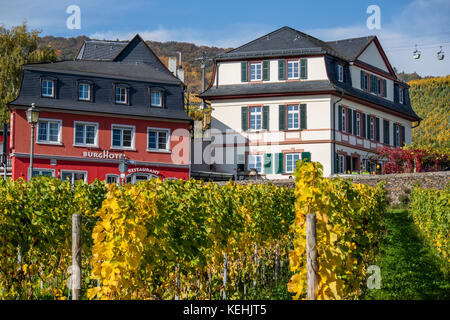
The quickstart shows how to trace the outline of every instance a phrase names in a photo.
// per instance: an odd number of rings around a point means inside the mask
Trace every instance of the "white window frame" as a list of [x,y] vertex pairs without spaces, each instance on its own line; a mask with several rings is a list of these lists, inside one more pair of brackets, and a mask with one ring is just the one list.
[[73,174],[76,173],[80,173],[84,174],[84,183],[87,183],[87,179],[88,173],[87,171],[77,170],[61,170],[61,179],[62,181],[66,181],[68,180],[63,180],[63,178],[62,178],[64,173],[72,173],[72,176],[70,182],[72,184],[74,184],[75,181],[73,181]]
[[338,167],[337,169],[338,173],[343,174],[345,173],[345,156],[341,154],[338,154]]
[[[287,60],[286,67],[286,71],[287,79],[290,80],[296,80],[300,79],[300,61],[298,60]],[[289,67],[290,63],[292,66],[292,74],[293,75],[289,76]],[[297,76],[295,76],[295,71],[294,65],[298,66],[297,67]]]
[[[62,144],[62,120],[57,119],[39,118],[36,128],[36,143],[41,144],[49,144],[58,145]],[[49,122],[58,123],[58,140],[56,141],[49,141],[48,139],[50,135],[50,131],[48,126],[47,128],[47,140],[40,140],[39,137],[39,133],[40,123],[42,122]]]
[[[287,128],[289,130],[299,130],[300,128],[300,106],[297,104],[289,104],[286,106],[287,118],[286,116]],[[294,120],[296,114],[298,119],[297,126],[294,126]],[[289,126],[289,115],[292,115],[292,126]],[[289,110],[289,107],[297,107],[297,110]]]
[[[299,160],[301,160],[301,154],[299,153],[289,153],[285,154],[285,173],[293,173],[296,167],[296,162]],[[292,170],[288,170],[288,157],[291,156],[292,158],[291,162],[292,160],[293,162],[294,156],[298,156],[298,160],[297,160],[293,163],[293,167]]]
[[397,147],[401,146],[401,131],[400,126],[397,122],[395,125],[396,144],[395,147]]
[[[262,62],[251,62],[249,65],[249,77],[250,81],[262,81],[263,72],[262,67]],[[255,66],[255,72],[254,74],[255,78],[252,78],[252,66]],[[258,77],[258,70],[259,68],[259,73],[260,77]]]
[[[129,95],[128,89],[130,89],[126,86],[122,85],[116,85],[114,89],[114,100],[116,104],[123,104],[127,105],[129,100],[128,99],[128,93]],[[125,91],[125,101],[117,100],[117,89],[124,89]]]
[[[249,129],[252,131],[258,131],[262,130],[263,114],[262,106],[250,106],[249,109]],[[252,116],[255,117],[255,122],[254,120],[255,126],[253,129],[252,126],[252,120],[251,122]],[[253,111],[251,110],[253,109],[257,110],[255,109],[259,107],[259,111]],[[256,121],[258,120],[258,115],[260,120],[261,121]]]
[[[257,170],[259,175],[263,173],[264,164],[263,161],[263,156],[258,154],[254,154],[252,155],[248,155],[248,159],[247,166],[248,171],[251,171],[251,166],[252,164],[256,165],[254,166]],[[258,161],[261,165],[261,168],[258,172],[257,163],[258,165]],[[254,164],[253,162],[251,159],[254,159]],[[259,161],[258,160],[259,158]]]
[[[74,132],[73,145],[76,146],[83,146],[94,147],[98,147],[98,130],[99,124],[95,122],[75,121],[74,122]],[[78,143],[76,141],[76,125],[82,125],[95,126],[95,133],[94,140],[94,144]],[[86,131],[84,128],[83,133],[83,140],[86,141]]]
[[[91,84],[84,82],[79,82],[78,84],[78,88],[77,97],[79,101],[91,101]],[[86,98],[81,98],[80,95],[80,90],[82,86],[87,86],[88,90],[88,97]]]
[[356,132],[356,136],[361,136],[361,115],[360,113],[356,111],[356,129],[355,127]]
[[375,118],[371,116],[369,118],[369,140],[375,140]]
[[116,174],[106,174],[105,178],[105,182],[108,183],[108,178],[111,178],[112,177],[116,179],[116,180],[115,184],[119,185],[120,183],[120,176]]
[[[39,168],[33,168],[33,171],[37,171],[41,172],[44,171],[48,171],[52,173],[51,177],[55,177],[55,169]],[[36,176],[40,176],[43,174],[39,174]],[[34,174],[33,177],[35,176]]]
[[[55,82],[54,80],[46,79],[42,79],[41,82],[41,95],[42,97],[53,98],[55,97]],[[47,94],[44,94],[43,90],[45,81],[46,82],[48,82],[52,83],[52,93],[51,95]]]
[[[111,149],[126,150],[135,150],[135,134],[136,130],[135,126],[131,125],[112,124],[111,127]],[[113,143],[113,130],[115,129],[131,129],[132,131],[131,147],[118,146],[114,146]],[[122,134],[122,146],[123,144],[123,132]]]
[[338,80],[339,82],[343,82],[344,81],[343,76],[343,65],[339,64],[337,66],[338,76]]
[[346,132],[347,130],[347,111],[345,107],[342,107],[342,121],[341,126],[342,132]]
[[[166,128],[148,127],[147,128],[147,151],[152,152],[170,152],[171,148],[170,147],[170,139],[171,141],[170,129]],[[154,149],[149,147],[149,138],[150,132],[156,132],[157,134],[157,147],[159,144],[159,133],[161,132],[165,132],[167,136],[166,147],[165,149],[159,149],[159,147],[158,147]]]
[[[161,90],[150,90],[150,105],[154,107],[163,107],[163,100],[162,102],[163,91]],[[153,93],[159,93],[159,104],[153,104],[153,97],[152,99]]]

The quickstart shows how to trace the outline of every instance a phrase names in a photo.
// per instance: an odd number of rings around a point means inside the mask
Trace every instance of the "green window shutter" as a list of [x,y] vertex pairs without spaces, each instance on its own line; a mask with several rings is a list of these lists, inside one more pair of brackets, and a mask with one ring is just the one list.
[[351,165],[351,157],[347,155],[346,157],[345,170],[346,171],[350,171],[352,170]]
[[241,123],[242,131],[247,131],[248,129],[248,107],[242,107],[241,110]]
[[353,110],[351,109],[347,109],[347,132],[351,134],[352,132],[352,116]]
[[285,60],[278,60],[278,79],[280,80],[284,80],[286,79],[285,70]]
[[379,142],[380,142],[380,120],[379,118],[375,118],[376,134],[376,141]]
[[270,153],[264,155],[264,173],[267,174],[272,174],[272,154]]
[[365,138],[367,138],[367,126],[366,119],[367,121],[366,114],[363,113],[362,115],[363,125],[362,136]]
[[394,123],[393,126],[393,146],[395,147],[397,146],[397,142],[396,127],[398,125]]
[[335,160],[334,173],[338,173],[339,163],[339,158],[337,153],[335,153]]
[[353,110],[353,133],[355,136],[357,132],[356,127],[357,126],[356,119],[357,111],[355,110]]
[[286,106],[284,105],[279,105],[279,130],[285,130],[286,126],[285,125],[285,114]]
[[300,60],[300,78],[303,79],[307,79],[307,59],[305,58],[301,59]]
[[263,63],[263,81],[269,81],[270,79],[270,61],[266,60],[264,60]]
[[338,130],[341,131],[342,131],[342,107],[340,104],[338,107]]
[[248,82],[248,63],[246,62],[241,62],[241,82]]
[[269,106],[263,106],[263,121],[262,128],[266,130],[269,130]]
[[284,172],[283,161],[284,156],[283,153],[278,153],[276,154],[275,165],[275,173],[280,174],[282,174]]
[[309,152],[302,152],[301,156],[303,161],[310,162],[311,160],[311,153]]
[[387,95],[387,82],[384,78],[383,80],[383,97],[386,97]]
[[403,147],[405,144],[405,128],[404,126],[400,126],[401,136],[401,146]]
[[360,72],[360,76],[361,86],[360,86],[363,91],[365,89],[364,80],[364,72],[362,69]]
[[300,129],[307,129],[307,113],[306,104],[301,104],[300,107]]

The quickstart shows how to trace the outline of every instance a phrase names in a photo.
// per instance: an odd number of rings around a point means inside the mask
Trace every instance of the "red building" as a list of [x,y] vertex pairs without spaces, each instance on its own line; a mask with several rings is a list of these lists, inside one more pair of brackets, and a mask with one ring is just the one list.
[[118,167],[123,155],[130,161],[125,180],[132,183],[153,177],[189,179],[190,119],[184,110],[184,84],[169,71],[140,37],[136,37],[128,43],[107,41],[86,41],[78,53],[76,60],[45,64],[24,65],[21,91],[18,98],[8,105],[11,111],[10,128],[10,146],[12,162],[12,179],[27,178],[29,170],[31,131],[25,112],[33,103],[41,110],[35,133],[33,175],[50,175],[63,180],[83,180],[89,183],[96,179],[117,182],[120,174]]

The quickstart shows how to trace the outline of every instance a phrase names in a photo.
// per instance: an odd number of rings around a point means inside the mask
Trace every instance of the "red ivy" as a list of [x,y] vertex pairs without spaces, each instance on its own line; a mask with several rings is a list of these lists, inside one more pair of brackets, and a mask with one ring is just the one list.
[[397,148],[384,147],[376,149],[380,159],[387,160],[383,166],[383,174],[400,173],[409,173],[414,172],[414,167],[416,172],[440,171],[449,167],[450,160],[448,154],[442,154],[422,149],[411,149]]

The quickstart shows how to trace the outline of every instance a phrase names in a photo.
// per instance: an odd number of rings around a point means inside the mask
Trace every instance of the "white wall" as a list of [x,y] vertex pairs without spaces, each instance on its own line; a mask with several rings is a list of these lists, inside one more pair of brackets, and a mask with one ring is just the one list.
[[389,71],[383,59],[382,58],[380,53],[373,41],[359,57],[358,60],[359,60],[374,66],[387,72],[389,72]]

